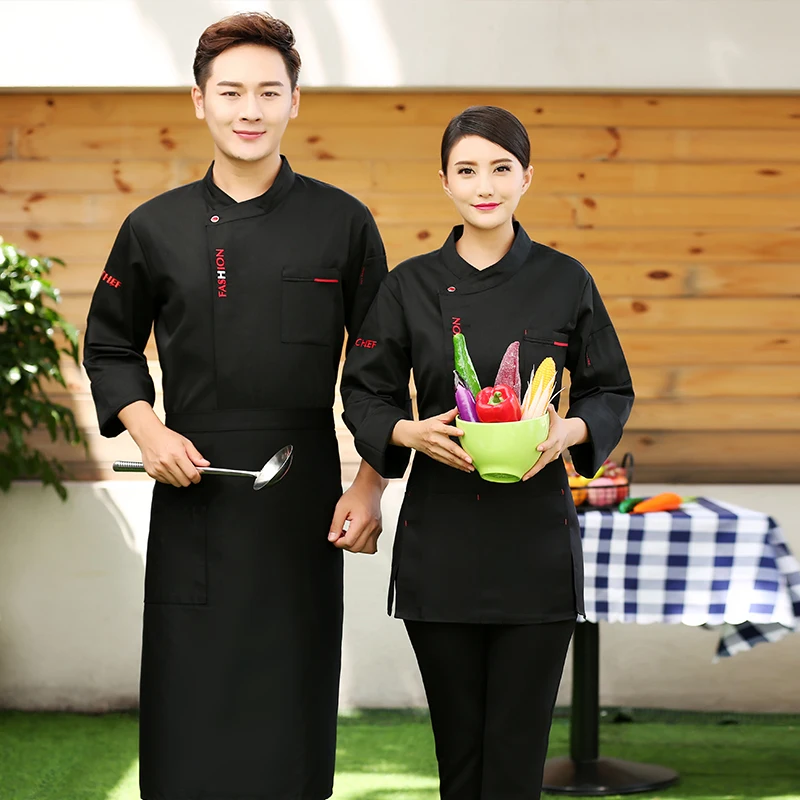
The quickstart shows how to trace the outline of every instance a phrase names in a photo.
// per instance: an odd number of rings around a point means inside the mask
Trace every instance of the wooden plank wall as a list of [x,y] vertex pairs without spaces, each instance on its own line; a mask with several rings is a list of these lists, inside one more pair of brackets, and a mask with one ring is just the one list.
[[[533,142],[534,185],[517,214],[533,238],[575,255],[593,272],[605,297],[631,363],[639,399],[618,454],[634,451],[640,480],[783,482],[800,480],[800,102],[799,97],[379,93],[375,94],[307,93],[298,119],[290,125],[284,148],[296,170],[335,183],[362,198],[374,212],[385,240],[391,264],[441,244],[456,219],[437,182],[437,156],[442,130],[451,116],[474,102],[500,104],[515,112],[529,128]],[[0,95],[0,235],[32,252],[66,259],[67,271],[56,273],[68,318],[82,326],[92,290],[120,222],[131,209],[154,194],[203,175],[212,152],[204,125],[195,120],[188,95],[152,94]],[[90,456],[81,462],[63,445],[48,448],[70,461],[78,478],[110,477],[108,462],[137,453],[130,441],[103,442],[96,431],[86,382],[77,370],[70,370],[71,394],[61,398],[76,408],[90,435]],[[347,473],[356,459],[351,442],[343,432],[342,449]]]

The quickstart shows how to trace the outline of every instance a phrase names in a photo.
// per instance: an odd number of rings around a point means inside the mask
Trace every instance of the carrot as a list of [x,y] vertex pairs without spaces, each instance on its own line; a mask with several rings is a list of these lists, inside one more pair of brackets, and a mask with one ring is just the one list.
[[679,495],[671,492],[666,492],[654,496],[642,501],[634,506],[631,512],[635,514],[640,513],[675,510],[679,508],[684,501]]

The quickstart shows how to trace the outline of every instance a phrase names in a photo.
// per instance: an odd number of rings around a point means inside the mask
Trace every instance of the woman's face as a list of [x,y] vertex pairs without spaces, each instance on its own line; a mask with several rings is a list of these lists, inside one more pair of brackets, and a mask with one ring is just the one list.
[[439,171],[445,193],[451,198],[466,224],[484,230],[491,230],[507,224],[511,219],[522,196],[530,185],[533,169],[531,165],[524,169],[516,157],[495,143],[473,134],[459,140],[450,151],[446,174]]

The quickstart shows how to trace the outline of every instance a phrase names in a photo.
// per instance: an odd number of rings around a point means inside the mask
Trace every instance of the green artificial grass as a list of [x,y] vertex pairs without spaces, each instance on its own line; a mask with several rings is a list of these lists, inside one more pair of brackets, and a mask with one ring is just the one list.
[[[733,800],[759,798],[766,800],[800,800],[800,717],[718,716],[636,711],[605,713],[600,731],[602,755],[660,764],[679,771],[682,783],[657,794],[640,794],[633,797],[673,800]],[[0,717],[0,799],[5,800],[138,800],[137,719],[132,713],[95,716],[1,712]],[[341,716],[340,721],[335,800],[434,800],[438,797],[435,759],[428,715],[411,711],[360,711]],[[553,724],[550,755],[568,754],[569,720],[559,716]]]

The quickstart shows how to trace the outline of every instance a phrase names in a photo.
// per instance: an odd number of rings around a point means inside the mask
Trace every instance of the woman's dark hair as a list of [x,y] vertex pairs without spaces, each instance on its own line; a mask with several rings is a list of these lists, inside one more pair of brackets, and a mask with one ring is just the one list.
[[238,45],[251,44],[274,48],[282,55],[291,84],[292,91],[296,87],[301,64],[301,59],[295,47],[295,37],[289,25],[265,12],[245,12],[226,17],[207,28],[201,36],[196,51],[193,68],[196,85],[204,92],[214,59],[227,49]]
[[449,121],[442,138],[441,151],[442,171],[446,174],[449,157],[453,147],[464,137],[474,135],[488,140],[498,145],[516,157],[525,169],[530,165],[530,140],[526,129],[519,119],[510,112],[502,108],[494,106],[471,106]]

